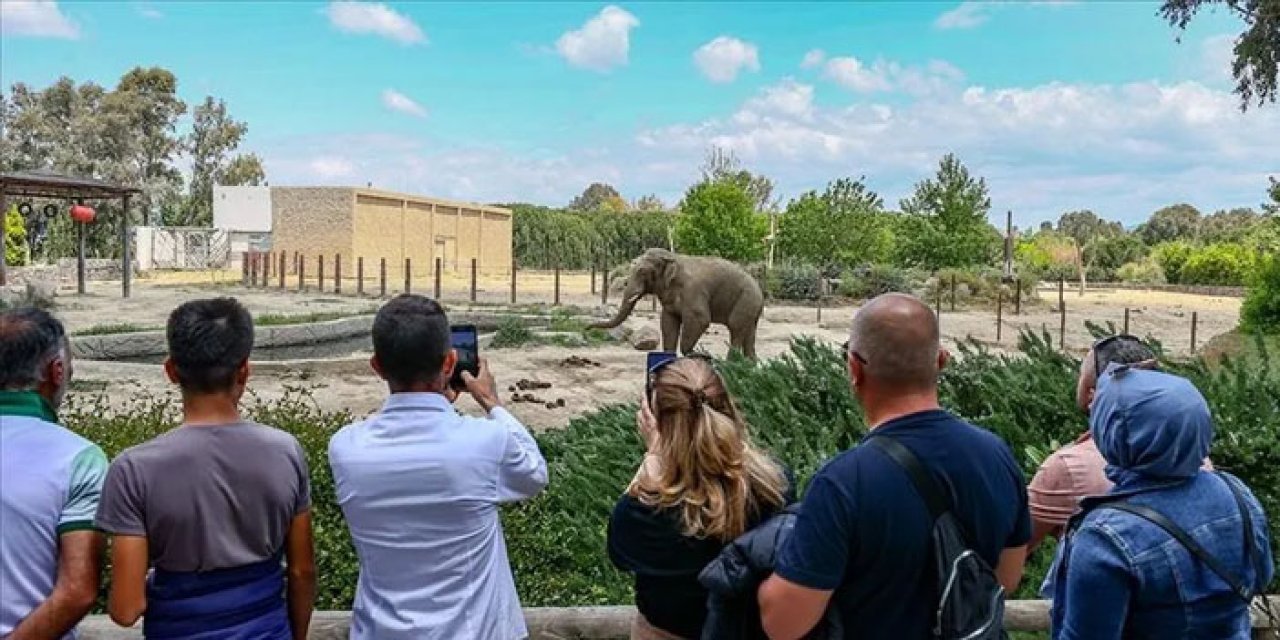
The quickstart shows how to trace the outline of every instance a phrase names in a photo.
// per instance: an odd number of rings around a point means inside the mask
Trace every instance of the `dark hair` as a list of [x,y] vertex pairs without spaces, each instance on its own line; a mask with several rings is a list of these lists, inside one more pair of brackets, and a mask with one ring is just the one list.
[[1156,354],[1152,349],[1135,336],[1124,334],[1119,334],[1104,338],[1095,343],[1093,349],[1095,376],[1100,376],[1110,364],[1130,365],[1145,361],[1156,359]]
[[31,307],[21,307],[0,312],[0,364],[0,390],[28,390],[41,381],[42,375],[41,369],[57,356],[66,343],[66,335],[62,323],[46,311]]
[[450,328],[445,312],[437,302],[421,295],[401,294],[385,304],[377,312],[372,329],[374,351],[385,377],[391,385],[401,386],[430,381],[441,373],[446,354],[450,348]]
[[248,311],[235,298],[222,297],[213,299],[192,300],[179,306],[169,315],[166,332],[170,359],[174,363],[179,384],[184,391],[202,393],[225,391],[233,385],[236,372],[248,359],[254,343],[253,321]]

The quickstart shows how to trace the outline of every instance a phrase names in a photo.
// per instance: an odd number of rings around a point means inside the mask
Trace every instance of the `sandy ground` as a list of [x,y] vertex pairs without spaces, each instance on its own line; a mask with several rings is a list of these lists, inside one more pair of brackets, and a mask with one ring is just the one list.
[[[624,344],[591,348],[538,347],[485,351],[503,390],[523,379],[551,383],[552,388],[530,391],[542,401],[564,400],[564,407],[547,408],[544,404],[508,403],[512,411],[534,429],[559,428],[575,416],[599,407],[636,400],[642,388],[644,355]],[[212,295],[235,295],[255,313],[300,314],[323,311],[362,313],[376,307],[378,299],[351,295],[271,289],[247,289],[231,284],[195,283],[162,285],[141,281],[128,301],[119,299],[119,284],[94,284],[85,297],[63,291],[56,311],[73,331],[111,322],[160,327],[170,309],[183,300]],[[1239,299],[1141,291],[1092,291],[1083,296],[1067,291],[1067,347],[1081,353],[1091,341],[1083,321],[1123,323],[1124,308],[1131,308],[1130,332],[1157,337],[1172,353],[1188,353],[1190,346],[1191,313],[1198,314],[1198,345],[1236,325],[1240,303]],[[367,366],[367,354],[356,354],[348,358],[300,363],[262,363],[256,366],[250,392],[267,401],[298,385],[313,387],[315,401],[325,409],[349,409],[359,417],[377,409],[386,391]],[[1002,342],[996,343],[995,313],[990,310],[948,311],[944,303],[942,330],[948,346],[969,336],[997,348],[1012,348],[1019,328],[1048,329],[1056,341],[1059,324],[1056,291],[1045,290],[1039,303],[1025,305],[1019,317],[1006,310]],[[763,358],[784,353],[792,336],[808,335],[838,343],[843,341],[856,306],[823,308],[821,324],[815,307],[773,306],[766,309],[759,329],[758,350]],[[106,393],[113,403],[123,403],[140,395],[173,394],[157,365],[89,362],[77,362],[78,393]],[[584,274],[562,274],[562,303],[595,310],[600,305]],[[551,274],[522,274],[523,303],[551,302]],[[717,355],[727,350],[727,330],[713,326],[702,345]],[[461,289],[445,287],[444,299],[454,308],[468,308],[468,283],[463,280]],[[632,318],[635,323],[657,325],[645,302]],[[600,367],[567,365],[565,359],[576,355],[600,363]],[[494,283],[488,283],[488,295],[495,299]],[[464,399],[463,408],[474,412],[475,406]],[[485,296],[477,295],[480,306],[486,306]]]

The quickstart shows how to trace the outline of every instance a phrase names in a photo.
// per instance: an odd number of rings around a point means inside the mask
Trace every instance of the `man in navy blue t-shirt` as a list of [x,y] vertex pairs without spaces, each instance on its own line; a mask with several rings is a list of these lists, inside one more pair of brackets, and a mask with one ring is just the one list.
[[[828,606],[838,607],[848,638],[929,639],[939,594],[930,544],[932,523],[926,506],[905,472],[878,449],[859,446],[844,452],[827,463],[810,481],[794,531],[780,552],[774,574],[759,589],[763,625],[774,640],[800,638],[817,623]],[[969,535],[969,545],[991,565],[1008,594],[1015,591],[1021,578],[1031,528],[1024,478],[1008,446],[994,434],[956,418],[938,406],[937,377],[948,356],[940,344],[938,322],[930,309],[916,298],[900,294],[886,294],[867,303],[855,316],[847,356],[853,390],[876,437],[891,437],[912,451],[941,484],[949,489],[956,517]]]

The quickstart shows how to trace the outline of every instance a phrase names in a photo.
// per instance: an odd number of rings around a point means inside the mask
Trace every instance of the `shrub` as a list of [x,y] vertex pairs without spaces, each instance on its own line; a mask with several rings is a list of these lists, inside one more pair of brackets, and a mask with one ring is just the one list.
[[1152,249],[1151,256],[1161,267],[1169,283],[1178,284],[1183,283],[1182,276],[1182,269],[1194,250],[1193,245],[1185,241],[1174,241],[1159,244]]
[[500,320],[499,325],[490,342],[490,348],[496,349],[517,347],[525,345],[535,341],[535,335],[529,328],[525,326],[519,318],[507,315]]
[[776,299],[787,300],[817,300],[820,290],[819,280],[823,275],[817,267],[810,265],[790,263],[777,263],[768,273],[768,279],[765,285],[768,296]]
[[924,286],[924,275],[919,271],[886,265],[873,265],[868,267],[848,271],[842,276],[839,291],[840,295],[856,299],[869,299],[889,292],[915,293]]
[[1137,284],[1165,284],[1166,280],[1164,271],[1156,261],[1151,259],[1145,259],[1141,261],[1127,263],[1118,269],[1116,275],[1121,282]]
[[1257,333],[1280,333],[1280,255],[1270,255],[1261,259],[1260,267],[1255,274],[1241,309],[1241,326],[1246,332]]
[[[936,304],[940,287],[942,303],[949,307],[952,299],[952,281],[955,281],[955,301],[957,306],[994,306],[997,302],[998,297],[1002,294],[1006,304],[1011,304],[1018,281],[1007,283],[1003,281],[1002,271],[994,268],[969,268],[967,269],[945,269],[939,271],[925,283],[923,294],[926,301],[930,304]],[[1023,302],[1035,299],[1037,280],[1025,277],[1020,280]]]
[[5,253],[6,264],[10,266],[21,266],[26,264],[29,255],[27,234],[22,215],[17,211],[17,206],[13,204],[5,214],[3,222],[3,232],[6,236]]
[[1239,244],[1214,244],[1198,248],[1192,251],[1181,268],[1179,282],[1186,284],[1232,286],[1241,286],[1245,284],[1256,263],[1256,259],[1250,250]]

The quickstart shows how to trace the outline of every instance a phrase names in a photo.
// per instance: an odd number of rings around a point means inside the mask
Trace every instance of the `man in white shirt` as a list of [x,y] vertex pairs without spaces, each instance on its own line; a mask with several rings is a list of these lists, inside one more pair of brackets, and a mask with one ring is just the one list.
[[499,503],[531,498],[547,485],[547,466],[534,440],[524,426],[501,406],[495,382],[483,359],[477,376],[462,374],[467,390],[488,416],[484,418],[463,417],[452,407],[457,395],[448,385],[458,357],[450,345],[450,327],[442,307],[426,297],[404,294],[380,308],[372,330],[375,355],[370,362],[391,393],[377,414],[339,430],[330,441],[329,454],[337,495],[359,557],[360,569],[350,637],[354,640],[373,639],[514,640],[528,636],[509,563],[498,511]]

